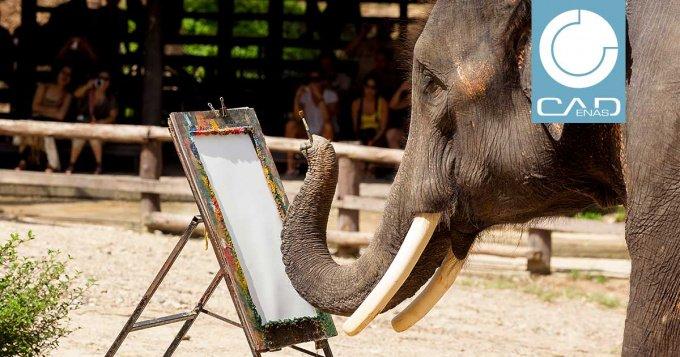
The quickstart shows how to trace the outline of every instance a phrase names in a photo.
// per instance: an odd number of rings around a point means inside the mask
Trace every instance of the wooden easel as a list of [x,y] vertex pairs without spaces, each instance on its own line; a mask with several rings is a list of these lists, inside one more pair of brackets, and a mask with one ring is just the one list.
[[[202,313],[243,329],[243,322],[242,313],[235,302],[235,304],[241,323],[234,321],[207,310],[205,306],[221,280],[225,281],[230,291],[234,290],[223,269],[219,270],[193,309],[189,311],[153,319],[136,322],[186,244],[189,238],[199,223],[203,222],[202,217],[198,215],[193,218],[148,288],[135,309],[106,354],[107,357],[114,356],[130,332],[156,327],[177,322],[184,321],[184,323],[163,355],[170,356],[174,353],[182,339],[187,333],[197,318]],[[323,355],[294,345],[286,346],[311,356],[322,357],[333,357],[327,339],[315,341],[317,351],[322,349]],[[256,350],[247,332],[244,330],[251,352],[253,356],[260,356],[262,352],[271,352]]]

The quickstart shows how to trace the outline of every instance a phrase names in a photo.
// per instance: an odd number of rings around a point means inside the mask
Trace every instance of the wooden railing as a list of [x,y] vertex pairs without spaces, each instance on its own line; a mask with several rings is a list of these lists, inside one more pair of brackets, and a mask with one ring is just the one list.
[[[100,139],[106,141],[141,145],[139,176],[66,174],[0,170],[0,184],[13,185],[67,187],[141,193],[141,220],[147,228],[171,230],[186,224],[186,217],[160,212],[160,195],[169,195],[191,197],[189,186],[184,178],[161,177],[158,145],[163,142],[172,141],[167,128],[152,126],[67,123],[0,119],[0,135],[16,135],[49,136],[60,138]],[[339,175],[336,196],[332,206],[338,209],[337,230],[328,231],[328,242],[338,246],[338,255],[352,255],[358,253],[359,248],[368,245],[372,237],[371,233],[359,232],[359,211],[382,212],[385,205],[384,197],[363,197],[360,191],[364,162],[369,162],[397,166],[402,160],[403,150],[369,147],[344,143],[333,143],[339,162]],[[508,257],[527,257],[527,269],[534,273],[546,274],[550,272],[550,261],[552,253],[552,231],[583,233],[623,234],[623,225],[591,222],[567,218],[535,221],[521,227],[528,228],[529,247],[511,247],[494,244],[478,244],[475,249],[476,253]],[[266,143],[272,152],[299,152],[299,147],[305,140],[266,136]],[[297,193],[287,189],[289,195]],[[381,196],[388,195],[385,189]]]

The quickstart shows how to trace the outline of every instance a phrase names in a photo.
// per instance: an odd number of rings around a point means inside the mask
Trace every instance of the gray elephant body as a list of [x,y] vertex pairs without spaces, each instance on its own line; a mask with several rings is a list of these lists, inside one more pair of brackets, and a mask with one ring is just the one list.
[[416,292],[440,264],[449,248],[457,258],[465,258],[478,233],[493,225],[524,222],[535,217],[572,214],[595,204],[602,206],[625,204],[629,213],[626,225],[626,237],[632,261],[631,286],[623,346],[623,355],[679,354],[680,346],[680,2],[630,1],[627,8],[630,51],[626,125],[566,125],[557,136],[552,128],[530,123],[530,3],[525,0],[499,1],[437,1],[414,49],[412,80],[413,87],[411,128],[403,159],[374,240],[364,254],[352,265],[338,266],[329,255],[325,239],[325,228],[337,177],[337,164],[330,144],[318,139],[309,151],[310,168],[300,193],[291,205],[282,235],[282,250],[288,274],[301,295],[317,307],[336,314],[348,314],[354,311],[379,281],[399,249],[412,218],[419,212],[443,212],[443,217],[435,233],[406,282],[385,309],[389,309]]

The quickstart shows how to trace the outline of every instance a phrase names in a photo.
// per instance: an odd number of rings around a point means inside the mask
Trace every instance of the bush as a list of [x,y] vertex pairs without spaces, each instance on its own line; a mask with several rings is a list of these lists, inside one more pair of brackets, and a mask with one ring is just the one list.
[[59,251],[49,250],[46,257],[38,258],[20,257],[16,249],[23,243],[35,238],[30,230],[26,238],[22,238],[15,232],[4,245],[0,245],[0,356],[28,356],[43,355],[58,346],[58,339],[72,332],[68,327],[68,313],[82,304],[81,299],[85,291],[93,282],[88,280],[83,286],[76,283],[80,276],[80,272],[70,273],[66,265],[72,258],[61,259]]

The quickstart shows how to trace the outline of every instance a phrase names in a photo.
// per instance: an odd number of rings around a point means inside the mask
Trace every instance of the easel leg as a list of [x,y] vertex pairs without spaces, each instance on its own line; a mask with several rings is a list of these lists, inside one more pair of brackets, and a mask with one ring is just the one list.
[[169,270],[182,250],[196,227],[201,220],[200,216],[194,216],[191,222],[170,254],[145,293],[131,316],[108,351],[105,356],[109,357],[114,356],[122,343],[132,329],[135,323],[144,310],[153,295],[167,274]]
[[332,351],[328,342],[328,340],[323,340],[319,341],[316,341],[316,344],[318,350],[320,347],[323,351],[325,357],[333,357],[333,355]]
[[[215,276],[206,290],[200,299],[193,311],[196,312],[202,312],[204,306],[208,301],[224,275],[224,273],[221,269]],[[182,339],[186,334],[191,327],[198,316],[197,313],[192,319],[186,320],[174,339],[166,351],[164,355],[167,357],[172,355],[178,346]]]

